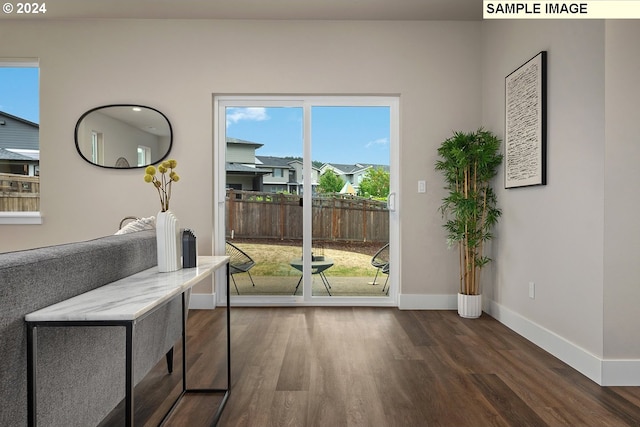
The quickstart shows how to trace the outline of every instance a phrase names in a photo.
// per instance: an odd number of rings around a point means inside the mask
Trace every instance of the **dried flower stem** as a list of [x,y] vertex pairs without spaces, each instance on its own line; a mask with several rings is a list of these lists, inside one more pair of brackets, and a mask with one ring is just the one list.
[[179,175],[172,170],[177,166],[177,162],[174,160],[167,160],[157,167],[157,171],[160,172],[160,178],[156,177],[156,168],[153,166],[148,166],[145,170],[145,174],[144,178],[145,182],[152,183],[156,188],[158,192],[160,200],[162,213],[169,210],[169,201],[171,197],[171,191],[172,183],[176,182],[180,179]]

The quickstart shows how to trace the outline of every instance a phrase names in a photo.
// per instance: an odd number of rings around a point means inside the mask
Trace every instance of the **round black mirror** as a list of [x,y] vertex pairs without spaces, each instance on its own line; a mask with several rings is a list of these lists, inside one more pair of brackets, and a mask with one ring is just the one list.
[[89,163],[106,168],[140,168],[157,163],[166,158],[172,148],[173,136],[171,124],[165,115],[156,109],[140,105],[126,104],[120,104],[97,107],[84,113],[77,122],[75,130],[75,142],[78,153]]

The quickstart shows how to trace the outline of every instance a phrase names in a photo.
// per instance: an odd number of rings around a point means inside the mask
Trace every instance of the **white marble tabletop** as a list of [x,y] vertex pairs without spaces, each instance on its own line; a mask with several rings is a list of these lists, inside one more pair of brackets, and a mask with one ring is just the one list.
[[25,316],[26,322],[59,321],[107,321],[136,320],[156,307],[187,290],[219,268],[227,264],[229,256],[198,256],[196,268],[184,268],[177,271],[160,273],[156,267],[151,268],[39,310]]

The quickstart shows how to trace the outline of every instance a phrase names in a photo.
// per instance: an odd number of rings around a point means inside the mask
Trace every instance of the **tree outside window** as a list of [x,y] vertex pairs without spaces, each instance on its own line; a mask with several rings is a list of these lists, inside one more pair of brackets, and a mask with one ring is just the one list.
[[327,170],[324,174],[320,176],[318,183],[318,192],[322,194],[326,194],[337,193],[341,190],[344,185],[344,181],[332,170]]
[[389,196],[390,174],[379,166],[378,168],[372,168],[368,170],[360,183],[358,190],[358,195],[364,197],[368,197],[381,200],[385,200]]

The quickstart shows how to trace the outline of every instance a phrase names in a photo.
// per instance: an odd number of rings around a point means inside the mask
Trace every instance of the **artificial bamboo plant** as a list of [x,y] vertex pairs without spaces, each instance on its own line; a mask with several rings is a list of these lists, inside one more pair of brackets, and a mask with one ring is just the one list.
[[467,295],[480,295],[480,269],[492,260],[483,253],[485,243],[493,238],[491,231],[501,215],[501,210],[496,206],[497,200],[491,185],[503,157],[500,151],[501,141],[492,133],[481,128],[474,132],[454,132],[453,136],[445,140],[437,150],[441,159],[436,162],[435,169],[443,172],[448,193],[439,209],[446,220],[444,227],[447,231],[447,242],[449,247],[458,246],[460,261],[460,293]]

